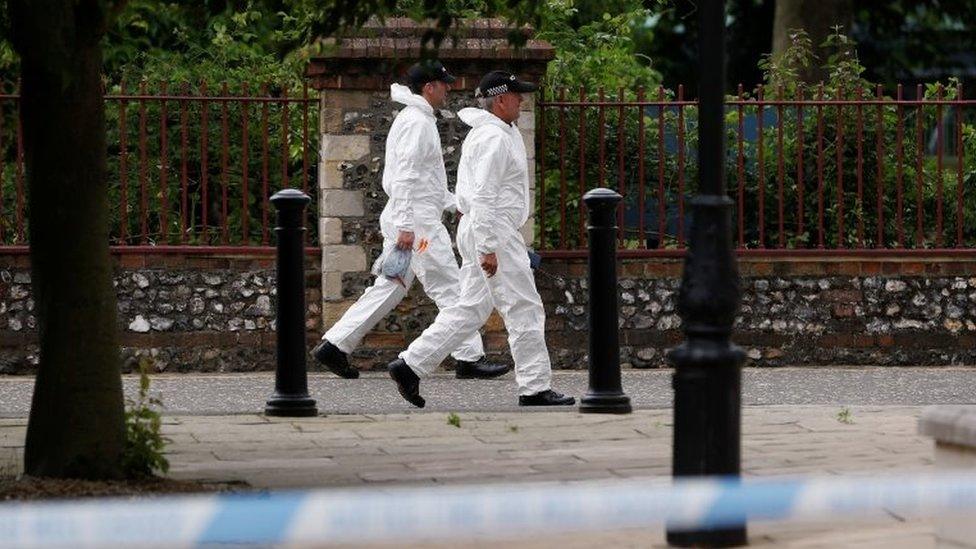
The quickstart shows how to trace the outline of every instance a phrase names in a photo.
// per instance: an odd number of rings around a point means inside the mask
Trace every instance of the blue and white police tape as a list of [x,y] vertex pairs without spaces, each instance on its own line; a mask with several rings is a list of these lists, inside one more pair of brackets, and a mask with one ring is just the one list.
[[657,479],[634,479],[612,482],[328,490],[258,494],[194,496],[136,500],[96,500],[47,503],[0,503],[0,547],[149,547],[292,544],[300,545],[523,536],[546,532],[564,532],[662,526],[683,530],[736,526],[746,521],[803,521],[860,517],[892,509],[911,515],[976,511],[976,474],[962,473],[947,475],[860,477],[733,479],[684,480],[673,484]]

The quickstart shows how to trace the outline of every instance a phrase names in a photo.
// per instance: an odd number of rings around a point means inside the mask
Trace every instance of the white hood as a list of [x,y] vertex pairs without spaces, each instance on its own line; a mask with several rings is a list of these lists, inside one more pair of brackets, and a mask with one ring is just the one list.
[[433,115],[433,108],[422,96],[415,94],[406,86],[395,83],[391,85],[391,100],[395,102],[410,106],[416,107],[428,114]]
[[456,206],[454,196],[448,190],[440,139],[432,106],[421,96],[412,93],[408,87],[394,83],[390,88],[392,100],[405,106],[396,116],[387,135],[382,187],[390,198],[381,218],[381,227],[385,218],[392,227],[383,231],[395,236],[395,230],[423,230],[428,227],[441,224],[442,211],[447,208],[452,209]]
[[484,109],[468,108],[458,111],[460,120],[473,127],[464,140],[459,164],[456,191],[459,211],[471,216],[471,224],[475,231],[478,252],[482,254],[494,252],[498,247],[500,239],[517,232],[527,221],[530,198],[526,153],[523,139],[518,129]]
[[468,107],[458,111],[458,117],[466,124],[474,128],[488,124],[494,124],[503,127],[511,127],[495,115],[483,109],[479,108]]

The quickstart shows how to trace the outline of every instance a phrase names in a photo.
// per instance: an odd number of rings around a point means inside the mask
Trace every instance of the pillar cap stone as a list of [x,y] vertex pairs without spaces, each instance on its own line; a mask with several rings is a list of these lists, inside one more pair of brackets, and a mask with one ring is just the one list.
[[[328,51],[310,60],[306,73],[313,89],[384,90],[401,78],[406,69],[424,54],[424,37],[434,26],[434,22],[417,22],[407,18],[392,18],[383,23],[373,20],[340,41],[323,40]],[[453,88],[468,91],[475,87],[483,74],[493,69],[502,68],[516,72],[530,80],[538,80],[544,75],[546,63],[555,57],[554,48],[547,42],[532,38],[535,31],[528,26],[516,27],[501,19],[466,19],[445,39],[437,50],[437,56],[458,79]],[[511,33],[521,34],[527,40],[523,46],[512,46],[508,38]]]

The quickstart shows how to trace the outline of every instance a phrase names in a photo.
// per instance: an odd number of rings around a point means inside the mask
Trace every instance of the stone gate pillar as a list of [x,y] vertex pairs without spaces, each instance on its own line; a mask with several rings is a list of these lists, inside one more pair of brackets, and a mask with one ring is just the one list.
[[[322,272],[323,326],[327,330],[361,294],[370,281],[369,267],[381,251],[382,237],[379,230],[379,215],[386,200],[381,184],[386,133],[399,107],[389,99],[389,89],[421,55],[421,39],[427,27],[408,19],[391,19],[384,25],[370,23],[352,38],[346,38],[324,55],[311,60],[308,70],[310,85],[320,93],[319,235],[322,248]],[[500,19],[485,19],[468,21],[459,32],[459,40],[446,39],[437,55],[457,79],[447,107],[440,110],[438,126],[442,139],[450,188],[453,192],[461,142],[468,128],[456,118],[457,109],[475,105],[473,91],[483,74],[494,69],[510,70],[531,81],[539,81],[554,53],[550,44],[530,39],[522,49],[510,46],[507,37],[510,28]],[[391,357],[433,320],[436,310],[417,285],[392,317],[381,322],[356,355],[360,367],[374,366]],[[527,98],[518,123],[528,150],[533,212],[535,197],[535,98]],[[523,232],[528,242],[534,241],[534,222],[531,217]]]

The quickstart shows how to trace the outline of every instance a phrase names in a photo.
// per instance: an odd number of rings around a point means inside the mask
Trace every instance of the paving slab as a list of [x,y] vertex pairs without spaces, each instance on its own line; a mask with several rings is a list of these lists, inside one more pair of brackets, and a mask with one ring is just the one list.
[[[472,409],[395,410],[391,413],[331,413],[311,418],[267,418],[253,411],[218,415],[195,415],[189,406],[165,412],[162,431],[172,439],[167,449],[173,478],[247,483],[254,487],[268,489],[358,487],[374,490],[397,486],[434,486],[446,484],[547,482],[572,483],[585,480],[630,478],[670,480],[672,412],[666,407],[644,407],[626,416],[583,415],[572,409],[544,411]],[[882,470],[910,474],[932,470],[933,443],[916,432],[922,405],[906,405],[899,399],[896,405],[837,403],[768,405],[743,407],[743,476],[800,475],[873,475]],[[923,519],[885,514],[870,521],[852,524],[837,522],[817,524],[770,523],[749,525],[753,547],[901,548],[934,547],[933,525]],[[663,547],[664,534],[659,528],[558,535],[541,540],[517,538],[503,542],[509,547]],[[18,471],[26,428],[24,417],[0,417],[0,473]],[[456,540],[418,544],[413,547],[498,547],[498,540]],[[458,415],[460,426],[448,425],[448,410]],[[643,380],[647,382],[665,378],[656,373]]]

